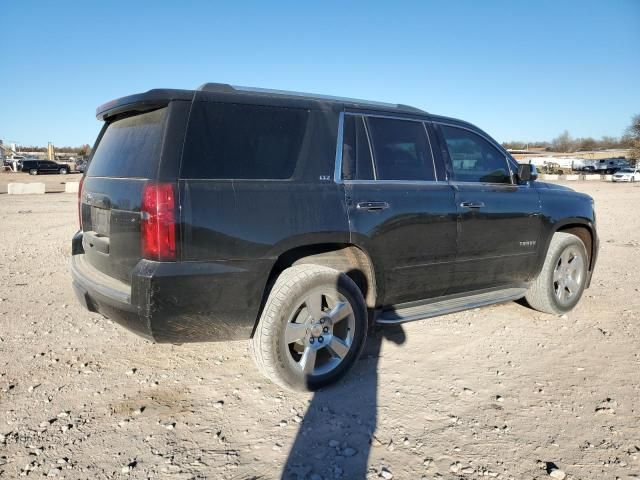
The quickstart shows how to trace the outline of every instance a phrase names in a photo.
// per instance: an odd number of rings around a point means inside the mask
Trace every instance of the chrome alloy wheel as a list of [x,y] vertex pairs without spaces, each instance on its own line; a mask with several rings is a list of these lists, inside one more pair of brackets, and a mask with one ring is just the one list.
[[355,328],[355,317],[352,307],[346,298],[337,291],[329,291],[323,290],[312,290],[293,312],[287,323],[284,334],[290,360],[307,376],[323,375],[332,371],[342,362],[349,352],[353,343]]
[[560,304],[564,305],[570,303],[580,293],[585,273],[585,263],[583,259],[582,254],[578,248],[569,245],[562,253],[558,259],[553,274],[553,280],[555,295]]

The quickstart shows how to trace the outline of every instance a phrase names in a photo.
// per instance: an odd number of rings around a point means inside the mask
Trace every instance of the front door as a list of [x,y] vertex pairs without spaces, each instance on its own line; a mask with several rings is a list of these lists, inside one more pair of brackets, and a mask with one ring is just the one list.
[[53,162],[49,161],[44,161],[40,163],[40,170],[49,173],[56,171],[57,171],[57,164]]
[[449,293],[466,292],[490,287],[525,284],[534,273],[537,256],[537,244],[542,227],[540,202],[538,192],[529,184],[517,184],[511,172],[506,155],[481,134],[460,126],[448,125],[438,125],[448,154],[459,219],[458,248],[453,286]]
[[372,257],[377,270],[378,292],[385,306],[436,297],[444,294],[451,283],[456,252],[456,211],[453,189],[443,178],[438,178],[430,142],[423,121],[365,115],[345,114],[342,157],[342,177],[345,187],[351,234],[355,243],[363,245]]

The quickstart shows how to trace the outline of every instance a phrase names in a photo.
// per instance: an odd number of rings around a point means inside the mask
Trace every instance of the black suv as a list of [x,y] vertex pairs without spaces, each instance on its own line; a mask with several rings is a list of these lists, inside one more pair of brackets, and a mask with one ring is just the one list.
[[79,202],[81,230],[73,237],[71,268],[75,293],[88,310],[100,313],[152,341],[175,343],[248,339],[258,367],[272,380],[291,389],[315,389],[338,379],[359,357],[370,325],[394,324],[521,298],[538,311],[560,314],[573,308],[590,282],[598,249],[593,199],[560,186],[538,182],[532,165],[520,165],[489,135],[465,121],[433,115],[409,106],[207,83],[195,91],[156,90],[115,100],[98,108],[97,117],[105,122],[82,183]]
[[48,160],[24,160],[19,164],[19,168],[24,172],[28,172],[32,175],[36,175],[44,173],[53,173],[66,174],[70,171],[67,165]]

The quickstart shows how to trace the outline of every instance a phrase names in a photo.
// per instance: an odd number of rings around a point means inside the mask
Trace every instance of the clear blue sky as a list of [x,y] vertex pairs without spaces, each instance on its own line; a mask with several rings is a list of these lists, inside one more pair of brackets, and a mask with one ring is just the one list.
[[194,88],[207,81],[312,92],[410,104],[437,113],[464,118],[482,127],[500,141],[550,139],[566,128],[574,136],[620,136],[633,114],[640,113],[640,0],[576,1],[470,1],[360,2],[334,1],[308,2],[246,1],[214,2],[110,1],[106,2],[26,1],[1,0],[0,59],[0,138],[30,144],[76,145],[93,142],[100,126],[94,115],[96,106],[117,97],[157,87]]

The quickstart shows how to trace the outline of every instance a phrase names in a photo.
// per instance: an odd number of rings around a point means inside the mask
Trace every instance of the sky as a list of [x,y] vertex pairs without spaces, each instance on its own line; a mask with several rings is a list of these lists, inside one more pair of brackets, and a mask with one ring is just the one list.
[[93,144],[101,125],[95,118],[96,106],[118,97],[155,88],[195,88],[207,81],[335,95],[413,105],[433,113],[461,118],[478,125],[501,142],[511,140],[550,140],[566,129],[575,137],[620,136],[635,114],[640,114],[640,0],[472,1],[468,0],[356,2],[327,0],[317,2],[243,1],[123,1],[95,2],[0,0],[0,60],[0,139],[24,145],[44,145],[51,140],[57,146]]

